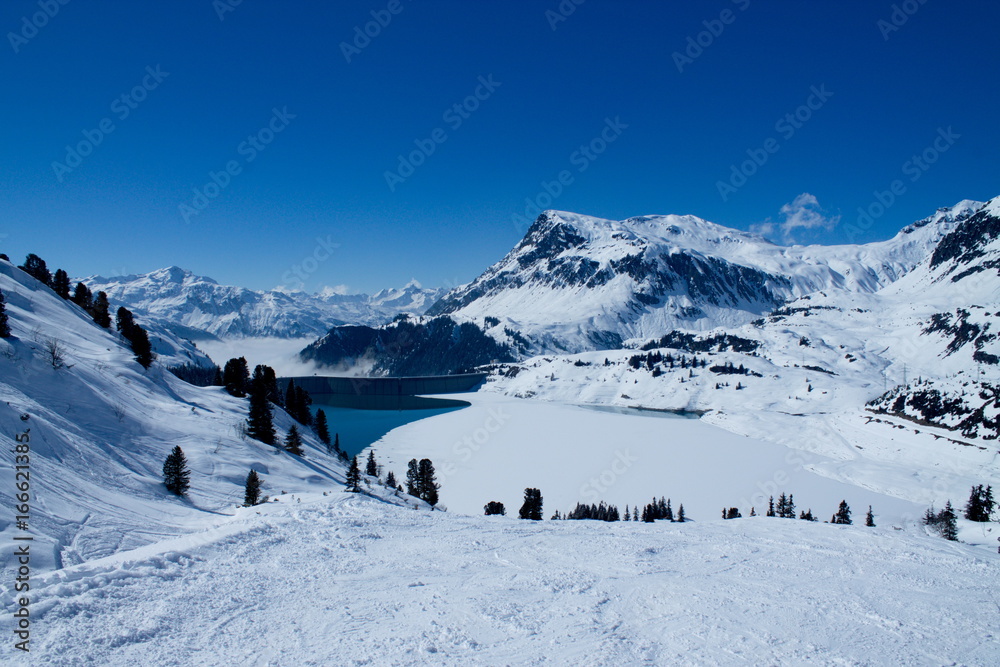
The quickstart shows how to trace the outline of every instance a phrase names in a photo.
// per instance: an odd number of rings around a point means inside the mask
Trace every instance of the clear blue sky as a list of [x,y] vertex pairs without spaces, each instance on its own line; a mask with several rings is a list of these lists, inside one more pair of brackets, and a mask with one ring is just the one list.
[[[53,11],[59,0],[9,0],[0,6],[0,81],[0,249],[19,261],[30,251],[75,275],[142,272],[175,264],[229,283],[264,289],[288,282],[289,272],[304,265],[307,289],[343,284],[366,292],[416,279],[429,286],[468,282],[507,251],[525,231],[512,220],[564,170],[572,180],[545,206],[617,219],[643,214],[690,213],[736,228],[784,221],[780,209],[806,192],[814,196],[826,225],[792,230],[798,242],[838,243],[889,238],[904,225],[963,198],[984,199],[1000,194],[1000,131],[998,94],[1000,2],[911,0],[893,18],[893,2],[723,0],[682,3],[587,0],[562,17],[557,2],[464,1],[276,2],[221,0],[126,2],[72,0]],[[897,180],[906,188],[884,214],[859,228],[856,213]],[[182,211],[231,160],[239,172],[195,215]],[[435,150],[402,182],[385,178],[421,140]],[[361,49],[343,52],[374,11],[392,19]],[[613,141],[592,159],[576,151],[602,136],[608,118],[628,126],[604,132]],[[749,159],[747,151],[768,157],[745,182],[731,181],[733,167]],[[706,45],[679,69],[676,53],[689,49],[689,38]],[[811,100],[805,123],[775,124]],[[936,161],[925,169],[907,162],[927,149]],[[483,100],[469,100],[472,113],[447,111],[478,91]],[[245,142],[273,123],[281,132],[259,136],[260,150]],[[81,144],[86,155],[75,168],[66,147]],[[741,185],[720,195],[720,180]],[[340,244],[329,253],[315,239]],[[833,94],[810,100],[811,88]],[[295,116],[273,119],[274,108]]]

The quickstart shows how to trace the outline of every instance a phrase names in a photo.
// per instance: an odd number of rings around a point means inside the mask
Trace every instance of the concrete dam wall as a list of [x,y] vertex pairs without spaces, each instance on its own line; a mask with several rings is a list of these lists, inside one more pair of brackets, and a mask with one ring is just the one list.
[[284,388],[290,379],[307,391],[315,404],[358,409],[391,410],[454,407],[469,405],[464,401],[449,399],[434,399],[421,396],[428,394],[450,394],[474,391],[487,375],[482,373],[443,376],[366,378],[362,377],[308,376],[279,378],[279,386]]

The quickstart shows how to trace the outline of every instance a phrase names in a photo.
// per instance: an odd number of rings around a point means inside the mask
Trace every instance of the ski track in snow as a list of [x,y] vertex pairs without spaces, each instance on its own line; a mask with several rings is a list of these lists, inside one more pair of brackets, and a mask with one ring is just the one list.
[[228,526],[48,574],[34,588],[31,665],[516,665],[753,665],[998,664],[1000,652],[997,630],[1000,557],[963,545],[886,530],[761,518],[703,523],[526,522],[506,517],[470,517],[404,509],[375,498],[337,493],[306,495],[239,512]]

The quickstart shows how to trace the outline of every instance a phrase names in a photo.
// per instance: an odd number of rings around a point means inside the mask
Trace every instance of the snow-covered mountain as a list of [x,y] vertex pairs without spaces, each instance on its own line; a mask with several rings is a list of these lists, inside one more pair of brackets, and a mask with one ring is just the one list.
[[754,234],[731,229],[691,216],[644,216],[616,222],[560,211],[544,211],[515,248],[471,283],[453,290],[427,311],[427,315],[451,315],[480,321],[487,316],[498,317],[534,342],[536,351],[577,351],[607,347],[612,341],[659,336],[674,329],[701,330],[742,325],[794,298],[822,290],[871,293],[897,280],[928,256],[943,236],[982,204],[964,200],[906,228],[889,241],[859,245],[829,246],[780,246]]
[[339,326],[301,352],[303,360],[328,365],[360,362],[375,373],[414,374],[460,370],[472,366],[542,354],[561,354],[628,347],[678,331],[736,330],[799,298],[829,299],[837,310],[853,299],[875,295],[927,262],[940,243],[984,205],[967,199],[903,228],[892,240],[861,245],[821,246],[780,246],[754,234],[726,228],[692,216],[649,216],[612,221],[556,211],[544,211],[514,250],[470,284],[451,290],[420,317],[377,327]]
[[381,290],[375,294],[344,294],[330,288],[311,294],[299,291],[260,291],[239,287],[220,285],[214,280],[174,266],[144,274],[110,277],[94,276],[82,279],[93,291],[104,290],[112,302],[125,305],[136,313],[174,329],[177,333],[196,340],[204,337],[233,338],[262,337],[296,338],[322,335],[333,326],[348,323],[376,325],[386,322],[401,313],[422,314],[445,290],[427,289],[414,280],[402,288]]
[[[0,284],[13,337],[0,340],[0,456],[12,482],[0,487],[0,499],[9,509],[15,506],[13,470],[17,436],[28,433],[30,452],[30,507],[28,527],[32,536],[32,572],[75,564],[216,524],[242,501],[243,483],[251,467],[261,474],[267,494],[333,487],[343,479],[343,468],[309,432],[303,433],[307,454],[304,460],[243,436],[248,400],[232,397],[219,387],[195,387],[167,372],[167,366],[208,361],[190,345],[162,333],[160,357],[144,370],[118,332],[97,326],[86,312],[5,260],[0,260]],[[174,445],[181,445],[192,471],[190,495],[184,500],[165,492],[161,466]],[[0,553],[7,582],[13,579],[15,535],[24,535],[10,517],[0,523]],[[282,437],[294,422],[282,410],[275,410],[275,424]],[[150,331],[154,347],[160,336]]]

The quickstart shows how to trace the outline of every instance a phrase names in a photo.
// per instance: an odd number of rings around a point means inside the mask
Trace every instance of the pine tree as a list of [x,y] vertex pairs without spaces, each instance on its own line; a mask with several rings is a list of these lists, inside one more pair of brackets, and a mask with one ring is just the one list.
[[351,461],[350,467],[347,474],[346,481],[346,491],[356,493],[361,491],[360,485],[361,479],[360,470],[358,465],[357,456],[354,456]]
[[84,283],[78,282],[74,290],[72,297],[72,301],[86,311],[90,312],[93,304],[92,301],[93,298],[90,290]]
[[50,285],[52,280],[51,274],[47,268],[45,261],[36,255],[32,253],[27,255],[24,265],[18,267],[33,277],[40,282],[46,285]]
[[66,300],[70,299],[70,293],[71,287],[68,274],[62,269],[58,269],[55,273],[52,279],[52,289],[62,298]]
[[416,497],[420,497],[420,485],[419,466],[418,462],[415,458],[408,461],[406,480],[407,494]]
[[136,360],[144,368],[148,369],[154,360],[155,356],[152,350],[152,347],[145,329],[138,325],[134,325],[131,331],[131,335],[129,341]]
[[494,501],[489,501],[484,507],[484,514],[487,516],[495,515],[506,516],[506,510],[502,502]]
[[251,469],[245,481],[245,488],[244,507],[256,506],[260,501],[260,480],[258,475],[255,470]]
[[766,513],[766,517],[774,517],[776,516],[773,496],[770,496],[768,503],[768,509]]
[[347,455],[345,451],[341,448],[339,438],[339,433],[335,433],[333,445],[334,452],[338,455],[339,458],[346,462],[347,460]]
[[418,471],[420,498],[432,506],[438,504],[438,491],[441,486],[436,483],[435,472],[432,462],[428,459],[422,459],[419,464]]
[[677,522],[682,523],[686,521],[686,518],[683,504],[680,504],[678,511],[677,518]]
[[637,506],[633,506],[633,516],[632,518],[634,522],[639,520],[638,515],[638,511]]
[[543,517],[543,501],[540,490],[536,488],[526,488],[524,491],[524,501],[522,506],[519,511],[519,518],[527,520],[541,521]]
[[120,306],[116,312],[116,330],[122,333],[128,339],[131,328],[135,326],[134,317],[131,311],[123,306]]
[[866,527],[875,527],[876,525],[874,521],[874,517],[871,505],[869,506],[868,511],[866,515],[865,524]]
[[314,428],[314,430],[319,440],[327,446],[328,453],[332,453],[333,449],[331,445],[331,441],[325,412],[321,409],[319,409],[316,414]]
[[176,495],[181,496],[185,495],[190,486],[190,471],[187,467],[186,458],[180,446],[175,446],[165,460],[163,467],[164,483],[168,491]]
[[377,463],[374,456],[374,449],[370,449],[367,461],[365,474],[372,477],[378,477],[378,468]]
[[287,452],[296,456],[302,456],[303,454],[301,436],[296,425],[293,424],[288,433],[284,445]]
[[299,422],[305,425],[312,425],[312,415],[310,409],[312,404],[312,400],[308,392],[300,386],[296,386],[296,396],[295,400],[297,408],[297,414],[293,415]]
[[294,382],[294,380],[290,379],[286,387],[285,394],[285,399],[284,406],[287,413],[294,418],[297,418],[297,414],[299,413],[299,406],[297,400],[299,396],[296,391],[297,388]]
[[9,325],[8,316],[6,312],[5,301],[2,291],[0,291],[0,338],[9,338],[12,334]]
[[954,541],[958,541],[957,522],[957,517],[949,499],[944,509],[938,514],[937,521],[941,535],[947,540]]
[[835,515],[831,518],[831,523],[837,524],[850,525],[852,524],[850,509],[845,500],[842,500]]
[[276,437],[270,403],[267,397],[268,392],[266,384],[262,380],[262,375],[255,372],[255,379],[250,382],[249,395],[249,412],[247,421],[248,433],[251,437],[270,445],[275,445]]
[[111,323],[110,310],[110,306],[107,295],[104,291],[99,291],[93,300],[89,309],[91,313],[94,322],[103,328],[110,328]]
[[795,505],[793,495],[789,494],[786,502],[785,509],[785,518],[795,519]]
[[229,359],[224,366],[222,379],[223,385],[228,393],[235,397],[241,398],[246,396],[250,385],[250,379],[249,368],[246,359],[242,357]]
[[809,521],[817,521],[813,515],[810,508],[806,511],[800,513],[799,519]]
[[387,486],[395,490],[397,487],[397,481],[393,472],[389,471],[386,478],[386,486]]
[[664,507],[663,513],[661,518],[663,518],[671,522],[675,521],[671,505],[670,499],[667,499],[666,503]]
[[629,521],[631,520],[630,511],[628,506],[627,504],[625,509],[624,516],[624,521]]
[[991,486],[978,485],[971,488],[970,496],[965,507],[964,518],[971,521],[980,522],[988,522],[994,510],[995,504],[993,497]]
[[757,516],[756,511],[755,513],[755,508],[756,507],[752,506],[750,515],[748,516],[753,517]]

